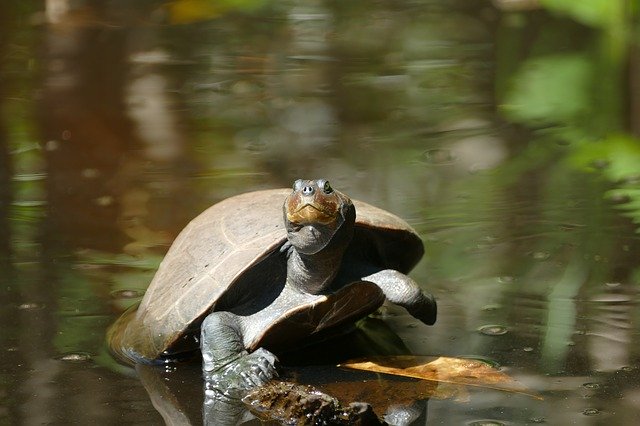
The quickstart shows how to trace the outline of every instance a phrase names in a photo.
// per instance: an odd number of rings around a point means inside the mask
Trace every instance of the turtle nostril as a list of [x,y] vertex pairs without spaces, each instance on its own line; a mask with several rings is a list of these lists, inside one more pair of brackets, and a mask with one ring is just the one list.
[[314,191],[314,188],[311,186],[305,186],[302,190],[303,195],[313,195]]

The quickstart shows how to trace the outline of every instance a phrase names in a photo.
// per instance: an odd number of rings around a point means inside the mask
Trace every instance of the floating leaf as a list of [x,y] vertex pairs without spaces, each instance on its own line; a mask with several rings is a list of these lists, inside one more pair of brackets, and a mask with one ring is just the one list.
[[478,360],[447,357],[403,356],[386,356],[384,357],[375,357],[363,360],[349,361],[339,366],[348,368],[414,378],[444,383],[491,388],[511,392],[524,394],[541,399],[538,395],[533,394],[512,378],[484,362]]

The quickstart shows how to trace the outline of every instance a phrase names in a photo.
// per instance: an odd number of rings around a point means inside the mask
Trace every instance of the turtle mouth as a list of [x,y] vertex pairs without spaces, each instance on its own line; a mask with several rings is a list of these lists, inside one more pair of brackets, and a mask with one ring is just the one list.
[[324,208],[313,203],[305,203],[291,211],[286,212],[287,218],[292,224],[301,225],[299,226],[314,224],[320,224],[327,225],[335,222],[339,212],[339,210],[332,210]]

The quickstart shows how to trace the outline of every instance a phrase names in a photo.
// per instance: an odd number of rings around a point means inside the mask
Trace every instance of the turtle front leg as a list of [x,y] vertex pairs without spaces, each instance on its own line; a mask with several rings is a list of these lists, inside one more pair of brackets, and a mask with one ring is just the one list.
[[389,269],[383,270],[362,278],[362,280],[372,282],[379,286],[387,299],[393,303],[403,307],[414,317],[426,324],[431,325],[435,323],[437,315],[437,305],[434,297],[430,294],[423,292],[415,281],[406,275],[396,270]]
[[203,362],[203,373],[207,386],[220,390],[239,389],[248,389],[262,385],[277,375],[275,366],[277,359],[275,355],[262,347],[249,354],[244,347],[240,323],[237,316],[228,312],[213,312],[206,317],[201,326],[201,347]]

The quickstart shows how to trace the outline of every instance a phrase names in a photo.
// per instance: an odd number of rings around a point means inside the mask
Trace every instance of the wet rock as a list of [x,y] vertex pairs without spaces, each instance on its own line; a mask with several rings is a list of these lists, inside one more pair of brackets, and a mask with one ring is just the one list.
[[341,405],[337,399],[309,385],[301,385],[289,382],[274,381],[252,391],[244,397],[243,401],[256,416],[266,421],[276,421],[285,425],[385,425],[386,423],[379,420],[368,403],[354,402],[347,406]]

